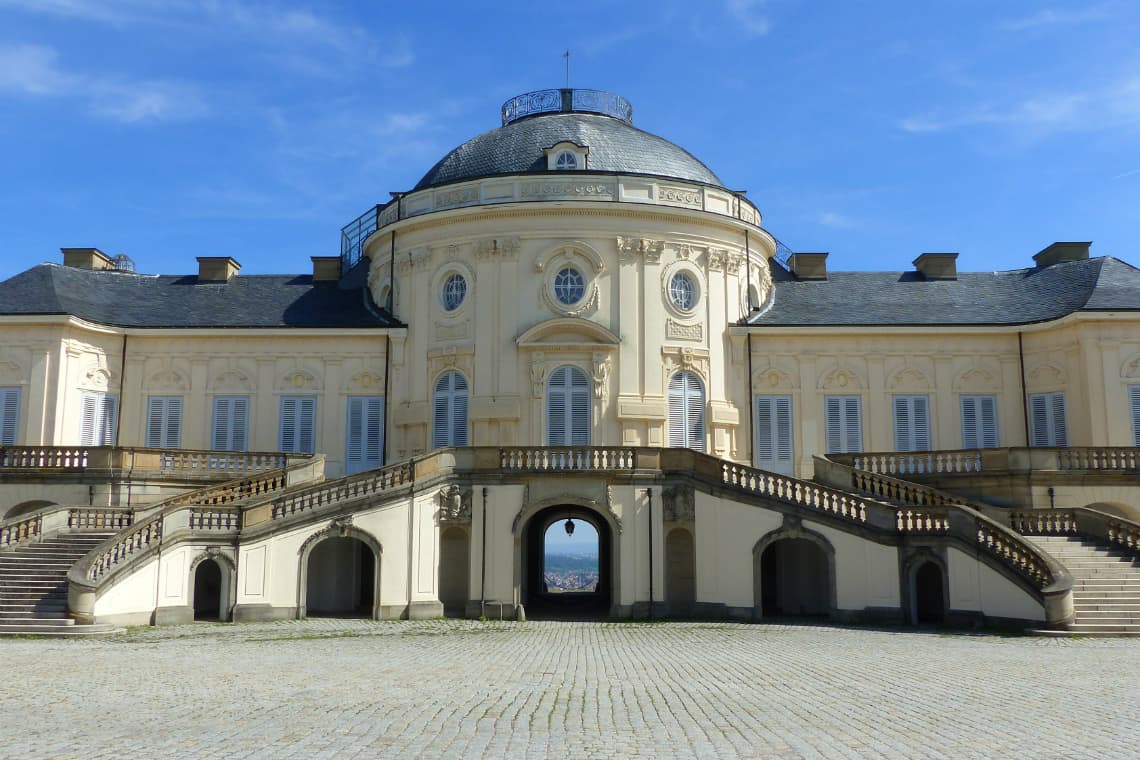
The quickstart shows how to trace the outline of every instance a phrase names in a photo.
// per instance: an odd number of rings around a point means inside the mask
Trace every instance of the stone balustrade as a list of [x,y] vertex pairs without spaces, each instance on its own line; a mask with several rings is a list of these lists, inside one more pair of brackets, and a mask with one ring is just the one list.
[[849,493],[832,489],[818,484],[726,462],[723,466],[722,484],[754,494],[770,497],[829,514],[836,517],[860,523],[867,523],[867,505],[863,500]]
[[130,526],[133,521],[133,514],[131,510],[76,507],[67,510],[67,529],[73,531],[117,531]]
[[632,470],[635,465],[634,449],[624,448],[588,447],[562,448],[539,447],[528,448],[503,448],[500,454],[500,467],[507,471],[556,472]]
[[56,470],[84,470],[88,465],[89,449],[85,447],[59,446],[2,446],[0,450],[0,468],[7,469]]
[[847,454],[828,454],[827,458],[859,470],[888,475],[943,475],[988,472],[1081,471],[1140,471],[1140,449],[1133,447],[1007,447],[1007,448],[910,452],[874,452]]
[[905,534],[928,535],[936,535],[947,534],[950,530],[950,520],[947,510],[915,510],[907,509],[897,512],[897,529],[899,533]]
[[976,537],[979,545],[1006,565],[1014,568],[1032,581],[1039,589],[1043,589],[1053,583],[1055,571],[1041,551],[1004,527],[980,517],[976,525]]
[[240,511],[236,509],[212,509],[190,508],[188,518],[188,526],[190,530],[199,531],[212,531],[235,532],[240,529],[241,519]]
[[42,534],[43,516],[37,513],[17,517],[0,525],[0,549],[19,543],[31,540]]
[[287,454],[276,452],[222,452],[195,450],[128,447],[33,446],[0,446],[0,469],[40,473],[100,471],[114,470],[123,473],[178,475],[196,476],[200,475],[223,476],[270,471],[283,468],[294,462],[307,459],[309,455]]
[[[397,488],[411,485],[414,480],[414,463],[410,461],[376,470],[372,470],[325,484],[307,487],[273,499],[268,506],[270,519],[277,520],[317,509],[326,505],[378,494]],[[258,513],[251,509],[246,518],[246,524],[251,525],[260,522]]]
[[1050,535],[1086,537],[1098,542],[1113,545],[1133,555],[1140,554],[1140,523],[1098,510],[1085,507],[1059,509],[1043,509],[1018,511],[1010,513],[1010,523],[1014,530],[1025,535]]

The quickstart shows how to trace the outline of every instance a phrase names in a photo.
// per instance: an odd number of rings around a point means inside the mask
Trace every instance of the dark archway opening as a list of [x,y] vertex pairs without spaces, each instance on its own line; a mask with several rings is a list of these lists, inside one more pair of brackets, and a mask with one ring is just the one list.
[[453,526],[444,530],[440,536],[439,573],[439,597],[444,609],[444,615],[448,617],[465,617],[469,597],[469,536],[467,531],[462,528]]
[[375,597],[375,558],[372,549],[359,539],[348,537],[332,537],[320,541],[313,549],[308,558],[306,586],[305,612],[307,616],[344,617],[372,617]]
[[[522,599],[528,617],[538,619],[599,619],[609,617],[613,595],[612,555],[613,545],[609,524],[592,510],[574,506],[562,506],[543,509],[528,521],[523,543],[523,558]],[[577,541],[566,535],[565,525],[568,518],[573,524]],[[582,567],[578,567],[573,559],[574,554],[578,555]],[[571,552],[560,552],[563,547],[571,547]]]
[[667,534],[665,546],[666,571],[665,584],[665,596],[668,614],[672,616],[688,616],[693,614],[696,600],[695,573],[695,547],[692,533],[683,528],[675,528]]
[[216,621],[221,619],[222,573],[220,565],[214,559],[205,559],[196,566],[194,577],[194,587],[193,606],[194,620],[209,620]]
[[943,574],[941,568],[933,562],[925,561],[917,570],[915,574],[915,597],[916,623],[921,624],[942,624],[945,620],[945,607],[943,585]]
[[813,541],[801,538],[778,539],[763,550],[760,563],[761,610],[763,617],[826,617],[830,611],[830,574],[827,556],[823,549]]

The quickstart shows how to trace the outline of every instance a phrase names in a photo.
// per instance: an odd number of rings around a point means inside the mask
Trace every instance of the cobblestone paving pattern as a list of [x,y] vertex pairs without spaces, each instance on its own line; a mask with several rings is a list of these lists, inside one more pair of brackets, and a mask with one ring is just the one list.
[[0,755],[7,757],[275,757],[778,757],[783,758],[910,757],[1135,757],[1140,751],[1140,640],[1049,639],[766,625],[433,621],[429,622],[315,621],[144,629],[106,640],[0,640],[5,672],[0,697]]

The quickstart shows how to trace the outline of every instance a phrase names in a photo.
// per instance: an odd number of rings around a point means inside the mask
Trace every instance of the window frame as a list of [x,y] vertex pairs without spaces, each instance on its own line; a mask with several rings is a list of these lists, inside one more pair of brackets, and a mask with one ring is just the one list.
[[[930,397],[925,394],[892,394],[891,404],[894,439],[894,451],[900,452],[932,451],[933,441]],[[900,408],[906,407],[906,417],[900,420]],[[905,429],[900,429],[900,421],[904,422]],[[922,425],[918,424],[921,418]]]
[[[569,364],[558,367],[550,373],[546,388],[546,446],[590,446],[592,433],[591,386],[589,375],[579,367]],[[556,432],[560,432],[562,441],[555,440]],[[556,399],[561,403],[561,407],[556,409]],[[557,382],[561,376],[562,382]]]
[[147,397],[144,437],[145,446],[151,448],[180,448],[184,421],[184,400],[182,396],[163,396],[155,395]]
[[[667,394],[668,430],[668,447],[673,448],[687,448],[704,453],[707,447],[706,396],[704,380],[693,370],[678,370],[669,379]],[[700,403],[693,404],[694,399]]]
[[[586,296],[588,290],[586,277],[579,268],[571,264],[566,264],[556,271],[551,281],[552,294],[556,302],[563,307],[573,307],[581,303]],[[574,287],[577,297],[572,300],[565,300],[561,294],[562,289]],[[569,285],[561,279],[568,273],[578,279],[574,285]]]
[[[469,404],[470,394],[470,385],[465,375],[458,370],[448,370],[437,377],[436,381],[433,385],[432,404],[432,426],[431,435],[432,449],[454,446],[468,446],[470,438]],[[446,380],[448,387],[443,387]]]
[[[961,394],[959,407],[963,449],[980,449],[999,448],[1001,439],[998,400],[996,394]],[[973,442],[969,436],[969,427],[967,411],[968,406],[974,407],[970,412],[974,417]],[[988,401],[991,408],[992,420],[990,431],[986,430],[985,421],[986,412],[985,408]]]
[[79,446],[113,446],[115,442],[118,406],[118,399],[116,395],[103,392],[83,391],[81,395],[81,405]]
[[[247,395],[218,395],[213,397],[211,404],[211,423],[210,450],[219,451],[244,452],[250,449],[250,426],[251,398]],[[219,431],[219,411],[223,406],[227,407],[226,428]],[[241,426],[234,425],[234,420],[239,419],[239,415],[230,413],[240,411]],[[219,433],[224,433],[224,445],[219,445]],[[240,433],[240,447],[237,440]]]
[[[862,396],[855,394],[824,395],[824,433],[825,453],[832,454],[862,453],[864,449],[864,432],[862,422]],[[840,445],[836,448],[832,448],[832,414],[834,410],[837,439]],[[855,431],[851,430],[853,417]],[[857,439],[857,446],[850,445]]]
[[[344,475],[349,475],[382,466],[386,433],[386,409],[384,396],[376,395],[348,395],[346,399]],[[354,457],[354,451],[358,451],[359,455]],[[354,411],[358,411],[354,422]]]
[[[755,438],[753,448],[753,463],[756,468],[793,477],[795,473],[795,442],[793,397],[788,394],[758,394],[753,397],[753,417],[755,425]],[[773,454],[768,457],[761,457],[761,453],[768,450]],[[767,406],[767,413],[762,416],[762,409]],[[785,419],[781,421],[780,416],[784,415]],[[765,437],[765,429],[769,433]]]
[[18,386],[0,387],[0,446],[9,446],[16,445],[20,437],[19,430],[22,395],[22,388]]
[[[1065,391],[1050,391],[1052,392],[1030,393],[1027,397],[1027,406],[1029,411],[1030,447],[1051,447],[1062,448],[1068,446],[1067,401]],[[1058,410],[1060,423],[1058,426]],[[1043,424],[1045,429],[1038,427]]]
[[318,416],[318,398],[314,395],[283,395],[279,397],[278,434],[278,451],[289,453],[312,454],[316,452],[318,445],[319,420]]

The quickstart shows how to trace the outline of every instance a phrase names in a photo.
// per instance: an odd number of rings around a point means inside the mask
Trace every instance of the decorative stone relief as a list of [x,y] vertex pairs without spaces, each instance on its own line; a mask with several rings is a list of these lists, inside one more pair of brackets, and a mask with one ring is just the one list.
[[715,271],[720,272],[725,271],[729,261],[729,252],[725,249],[710,249],[708,255],[708,267],[709,271]]
[[817,387],[822,390],[854,390],[862,388],[862,382],[859,373],[852,368],[841,366],[822,373]]
[[631,261],[640,257],[651,263],[659,262],[664,246],[664,241],[656,241],[644,238],[628,237],[616,237],[620,261]]
[[470,344],[456,344],[432,349],[427,352],[429,377],[433,381],[442,373],[449,370],[457,370],[463,373],[468,379],[469,383],[473,373],[473,359],[474,347]]
[[608,399],[608,381],[610,373],[611,361],[608,354],[600,352],[594,352],[592,356],[592,369],[591,378],[593,382],[593,389],[595,398],[604,401]]
[[985,369],[974,366],[964,371],[954,380],[953,387],[956,392],[980,392],[1000,390],[1000,383],[994,375]]
[[888,383],[888,388],[893,391],[912,392],[923,392],[931,389],[931,385],[926,375],[915,367],[905,367],[894,374]]
[[544,352],[532,352],[530,370],[533,398],[542,398],[547,372],[546,362]]
[[82,389],[96,391],[105,392],[114,386],[113,380],[115,376],[107,367],[101,366],[104,359],[100,357],[99,363],[90,365],[86,369],[83,374],[80,384]]
[[1027,385],[1035,389],[1052,389],[1059,388],[1065,385],[1066,381],[1065,371],[1056,365],[1050,363],[1046,363],[1038,366],[1028,373],[1028,380]]
[[658,186],[657,193],[657,199],[662,202],[679,204],[696,208],[700,208],[703,204],[703,195],[701,190],[681,187]]
[[147,379],[146,388],[151,391],[186,393],[189,389],[189,384],[184,376],[179,372],[175,370],[167,368],[156,372]]
[[10,361],[0,361],[0,384],[7,385],[18,385],[27,381],[20,366],[14,362]]
[[516,258],[522,243],[518,237],[511,237],[507,238],[490,238],[480,241],[476,250],[477,259],[484,260],[500,257],[506,260],[512,260]]
[[754,392],[761,393],[777,390],[791,390],[797,388],[797,383],[789,373],[773,367],[754,370],[752,378],[752,387]]
[[344,390],[351,392],[380,392],[383,386],[383,377],[380,373],[365,369],[355,373],[351,376],[345,384]]
[[478,185],[471,186],[452,190],[437,191],[435,198],[435,204],[436,208],[459,205],[479,201],[479,194]]
[[1140,378],[1140,355],[1134,359],[1124,364],[1121,371],[1121,376],[1124,378]]
[[662,490],[663,512],[664,520],[668,522],[693,522],[695,518],[695,499],[692,487],[680,485],[666,487]]
[[279,378],[277,385],[277,390],[284,392],[309,391],[316,391],[320,390],[320,383],[317,377],[312,373],[306,370],[296,369],[288,372]]
[[569,180],[545,180],[533,182],[524,182],[521,186],[521,196],[526,199],[557,198],[567,197],[576,198],[588,197],[610,199],[616,196],[616,187],[614,183],[598,181],[567,179]]
[[253,391],[254,385],[247,374],[237,369],[228,369],[215,376],[209,387],[211,392],[221,394],[232,393],[245,394]]
[[459,523],[470,522],[472,513],[472,489],[454,484],[441,489],[437,494],[437,501],[439,505],[439,522]]
[[709,377],[709,352],[705,349],[701,349],[686,347],[662,347],[663,361],[663,387],[668,387],[669,378],[676,372],[680,370],[686,370],[695,372],[700,375],[707,385]]
[[672,339],[703,341],[703,325],[699,323],[693,324],[686,324],[667,318],[666,323],[666,337]]
[[348,535],[353,525],[353,519],[352,515],[342,515],[334,518],[330,523],[329,528],[330,534],[344,537]]

